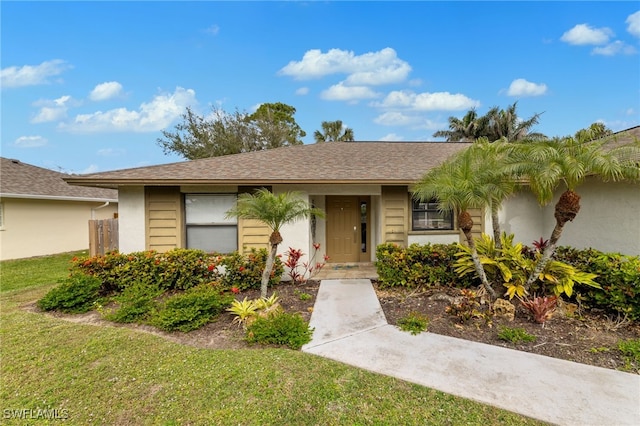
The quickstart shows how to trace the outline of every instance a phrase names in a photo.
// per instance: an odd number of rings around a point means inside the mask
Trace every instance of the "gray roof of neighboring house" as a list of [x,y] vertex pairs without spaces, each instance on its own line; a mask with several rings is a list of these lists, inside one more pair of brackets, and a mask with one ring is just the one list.
[[410,184],[420,179],[424,173],[453,154],[470,145],[469,143],[433,142],[328,142],[279,148],[169,164],[76,176],[65,178],[72,184],[114,187],[125,185],[228,184],[250,185],[287,183],[360,184],[366,183],[385,184]]
[[25,198],[71,200],[84,201],[117,201],[117,191],[112,189],[82,187],[70,185],[62,178],[73,176],[24,163],[17,160],[0,157],[0,196],[7,198]]

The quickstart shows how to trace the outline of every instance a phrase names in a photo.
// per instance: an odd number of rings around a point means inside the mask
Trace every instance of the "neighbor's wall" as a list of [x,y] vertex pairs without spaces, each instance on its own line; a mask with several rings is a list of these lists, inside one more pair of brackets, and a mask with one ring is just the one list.
[[[581,198],[581,209],[575,219],[565,225],[559,244],[581,248],[593,248],[606,252],[618,252],[630,255],[640,255],[640,185],[627,183],[602,183],[595,180],[591,180],[576,189]],[[541,208],[532,194],[528,192],[521,193],[506,202],[500,216],[504,231],[515,234],[517,240],[529,245],[533,241],[541,238],[548,239],[555,225],[554,209],[561,192],[557,191],[553,201]]]
[[3,226],[0,230],[0,260],[5,260],[53,254],[79,250],[89,249],[89,220],[111,218],[117,211],[117,203],[113,203],[103,208],[95,209],[105,203],[96,202],[66,201],[4,198],[0,201],[3,206]]
[[146,250],[146,237],[145,232],[146,228],[145,217],[145,200],[144,189],[141,185],[140,187],[120,187],[118,192],[119,206],[119,251],[122,253],[128,253],[142,251]]

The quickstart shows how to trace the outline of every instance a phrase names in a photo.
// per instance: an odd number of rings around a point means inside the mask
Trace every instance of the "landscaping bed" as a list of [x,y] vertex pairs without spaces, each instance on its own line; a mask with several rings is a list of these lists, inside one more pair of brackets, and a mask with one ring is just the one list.
[[[373,283],[388,323],[394,325],[411,313],[417,313],[428,318],[427,331],[434,333],[538,354],[599,367],[639,373],[640,366],[630,363],[617,346],[620,341],[640,338],[640,326],[636,323],[631,323],[579,311],[569,315],[561,309],[557,310],[552,317],[543,324],[536,324],[522,307],[517,307],[513,321],[494,316],[490,318],[472,318],[464,324],[457,317],[446,312],[449,303],[444,296],[457,297],[460,290],[449,288],[407,289],[401,288],[381,289]],[[74,322],[132,328],[164,337],[172,341],[201,348],[218,349],[262,348],[262,345],[250,344],[244,340],[245,334],[241,326],[233,322],[234,316],[228,312],[221,313],[215,321],[189,333],[177,332],[164,332],[152,326],[136,324],[118,324],[104,320],[98,312],[92,311],[87,313],[70,315],[56,312],[50,314]],[[272,287],[279,298],[280,304],[287,313],[300,313],[307,322],[311,316],[319,285],[319,281],[310,281],[303,284],[294,285],[285,283]],[[505,327],[512,329],[521,329],[528,335],[536,337],[534,341],[514,343],[502,340],[497,336]],[[237,295],[236,300],[259,298],[259,290],[248,289]],[[37,310],[34,303],[27,306],[31,310]]]

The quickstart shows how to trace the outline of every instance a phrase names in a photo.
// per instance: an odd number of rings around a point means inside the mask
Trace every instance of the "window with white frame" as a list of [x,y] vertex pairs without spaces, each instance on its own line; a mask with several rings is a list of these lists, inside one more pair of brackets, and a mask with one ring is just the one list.
[[412,205],[412,230],[416,231],[431,230],[453,230],[453,213],[449,211],[440,212],[437,200],[421,201],[413,200]]
[[238,250],[238,224],[236,218],[226,218],[227,211],[236,205],[237,199],[237,194],[185,194],[186,243],[188,248],[204,250],[209,253],[228,253]]

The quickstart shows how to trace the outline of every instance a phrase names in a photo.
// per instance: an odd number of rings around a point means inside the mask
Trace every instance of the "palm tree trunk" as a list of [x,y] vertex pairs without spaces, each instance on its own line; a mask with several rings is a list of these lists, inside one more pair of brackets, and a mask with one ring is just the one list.
[[499,223],[498,208],[495,204],[492,203],[491,208],[491,216],[492,220],[493,236],[495,246],[498,250],[502,248],[501,241],[501,228]]
[[267,258],[264,270],[262,274],[261,283],[261,298],[267,298],[268,285],[277,253],[278,244],[271,244],[271,249],[269,254]]
[[559,239],[562,233],[564,225],[575,218],[580,209],[580,195],[570,189],[566,189],[561,195],[557,203],[556,203],[554,216],[556,220],[556,224],[553,231],[548,244],[544,250],[542,256],[525,284],[525,288],[527,291],[536,280],[544,269],[554,253]]
[[489,293],[493,299],[497,299],[497,294],[488,281],[483,267],[480,261],[475,244],[471,231],[463,230],[469,246],[471,250],[471,255],[474,266],[483,286]]
[[530,275],[525,285],[525,289],[528,290],[531,286],[538,278],[542,272],[553,255],[555,251],[558,241],[562,233],[563,227],[566,222],[557,221],[553,231],[548,244],[543,251],[541,258],[538,261],[534,269]]

